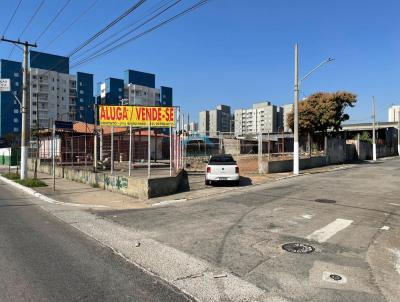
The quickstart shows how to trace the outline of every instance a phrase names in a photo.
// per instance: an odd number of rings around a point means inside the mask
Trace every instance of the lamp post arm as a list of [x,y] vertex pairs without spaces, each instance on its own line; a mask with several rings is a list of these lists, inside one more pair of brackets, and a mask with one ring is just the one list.
[[322,62],[314,68],[304,76],[304,77],[300,79],[299,84],[317,70],[324,65],[331,62],[331,61],[336,60],[332,58],[328,58],[328,59]]

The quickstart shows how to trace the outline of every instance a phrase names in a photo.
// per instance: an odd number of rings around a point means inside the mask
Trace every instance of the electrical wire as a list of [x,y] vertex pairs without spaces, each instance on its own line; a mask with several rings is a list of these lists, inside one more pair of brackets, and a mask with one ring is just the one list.
[[[75,55],[74,60],[76,60],[81,57],[82,57],[87,53],[95,49],[103,44],[109,40],[109,39],[114,37],[127,30],[131,27],[138,24],[141,21],[154,13],[155,13],[165,7],[169,2],[173,2],[170,0],[162,1],[161,1],[156,5],[155,5],[148,10],[145,15],[144,15],[134,22],[121,29],[117,31],[112,33],[111,35],[105,38],[91,47],[81,52],[76,56]],[[157,8],[156,7],[161,4],[161,6]],[[122,34],[125,35],[127,34]]]
[[146,0],[140,0],[132,6],[126,11],[103,28],[94,35],[73,50],[68,56],[69,57],[70,57],[85,47],[96,39],[126,17],[142,5]]
[[44,29],[39,35],[36,40],[35,42],[38,42],[41,38],[62,13],[64,11],[71,1],[72,0],[67,0],[60,10],[57,13],[54,17]]
[[[37,8],[33,14],[24,28],[18,38],[19,40],[23,34],[24,34],[26,30],[32,22],[42,7],[46,0],[42,0]],[[15,46],[13,46],[8,56],[9,59],[13,53]]]
[[50,46],[74,25],[85,15],[97,4],[99,0],[94,0],[90,6],[79,15],[67,26],[53,39],[42,49],[46,49]]
[[184,15],[194,10],[207,3],[209,1],[207,0],[203,0],[198,2],[192,6],[179,13],[168,19],[135,36],[128,39],[102,52],[87,57],[76,63],[71,66],[71,69],[76,67],[87,63],[101,56],[102,56],[106,55],[115,50],[125,45],[126,44],[138,39],[143,36],[152,32],[167,24]]
[[[162,14],[182,1],[183,0],[176,0],[176,1],[164,9],[148,19],[147,20],[131,30],[117,38],[113,40],[98,50],[94,51],[96,53],[100,52],[106,49],[110,46],[116,43],[128,35],[134,32],[150,22]],[[93,48],[86,51],[82,53],[78,56],[73,59],[76,60],[81,57],[86,53],[91,51],[99,46],[99,44],[96,44]],[[127,30],[126,29],[125,27],[122,31],[123,31]],[[104,42],[107,40],[103,41]],[[92,55],[94,54],[93,52]]]
[[11,17],[8,23],[7,24],[7,25],[2,34],[3,38],[4,37],[7,31],[15,16],[22,2],[22,0],[20,0]]

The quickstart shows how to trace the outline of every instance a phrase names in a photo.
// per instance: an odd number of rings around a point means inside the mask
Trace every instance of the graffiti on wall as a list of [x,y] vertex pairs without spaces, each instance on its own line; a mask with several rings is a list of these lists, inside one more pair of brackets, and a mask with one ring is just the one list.
[[114,176],[104,175],[104,188],[107,190],[117,190],[126,191],[128,187],[128,180],[126,177]]

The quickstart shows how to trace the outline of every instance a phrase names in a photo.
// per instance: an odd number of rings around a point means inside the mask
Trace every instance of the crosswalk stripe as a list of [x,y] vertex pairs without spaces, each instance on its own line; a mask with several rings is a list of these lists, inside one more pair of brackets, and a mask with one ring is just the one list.
[[313,240],[321,243],[326,241],[340,231],[350,226],[353,221],[354,220],[339,219],[337,219],[331,223],[320,229],[315,231],[306,238],[309,240]]

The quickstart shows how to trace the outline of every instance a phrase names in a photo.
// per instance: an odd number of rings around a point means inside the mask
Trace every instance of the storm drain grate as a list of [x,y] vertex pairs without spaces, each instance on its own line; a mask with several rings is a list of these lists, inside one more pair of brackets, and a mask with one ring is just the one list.
[[304,244],[300,243],[288,243],[283,245],[282,244],[282,249],[288,252],[295,253],[303,254],[307,254],[311,253],[315,251],[315,248],[309,245]]
[[342,278],[340,275],[335,274],[331,274],[329,277],[335,281],[339,281],[343,279]]
[[335,200],[327,199],[317,199],[314,201],[321,203],[336,203],[336,202]]

